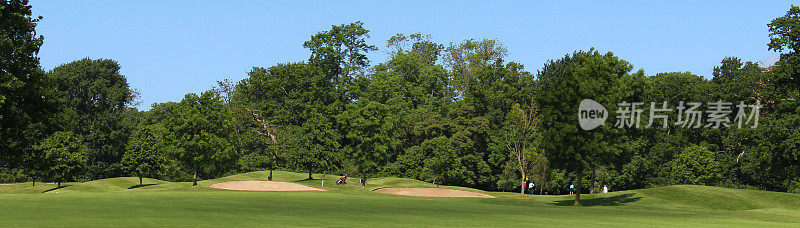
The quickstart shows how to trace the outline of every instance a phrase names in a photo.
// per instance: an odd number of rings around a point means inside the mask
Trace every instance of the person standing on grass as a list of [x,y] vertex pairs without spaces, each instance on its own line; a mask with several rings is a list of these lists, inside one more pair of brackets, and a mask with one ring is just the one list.
[[533,194],[534,189],[535,185],[533,182],[529,182],[528,187],[530,194]]
[[574,186],[572,183],[569,188],[570,188],[570,195],[574,194]]
[[608,193],[608,188],[605,184],[603,188],[603,193]]

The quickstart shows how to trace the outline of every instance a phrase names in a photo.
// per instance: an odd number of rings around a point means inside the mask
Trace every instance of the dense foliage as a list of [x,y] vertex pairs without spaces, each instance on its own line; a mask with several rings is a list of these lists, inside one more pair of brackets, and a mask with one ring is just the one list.
[[[175,180],[211,178],[234,172],[279,168],[313,173],[348,174],[368,177],[399,176],[445,184],[506,191],[519,191],[524,180],[533,181],[539,193],[551,194],[566,193],[570,184],[575,184],[579,193],[596,192],[605,185],[619,190],[674,184],[697,184],[779,191],[800,192],[800,52],[800,8],[795,7],[769,24],[771,41],[767,47],[781,53],[780,61],[769,67],[731,57],[722,60],[710,79],[687,72],[669,72],[646,76],[643,70],[633,71],[633,65],[610,52],[578,51],[550,61],[533,73],[519,63],[506,60],[508,50],[497,40],[486,39],[440,44],[421,34],[398,34],[387,41],[388,61],[371,65],[366,53],[379,49],[367,43],[369,32],[361,22],[338,25],[314,35],[302,45],[312,53],[307,61],[252,68],[245,79],[238,82],[224,81],[200,95],[190,93],[180,102],[154,103],[149,111],[138,111],[131,107],[138,93],[129,87],[115,60],[80,59],[43,73],[35,56],[42,41],[33,30],[38,19],[32,18],[26,1],[0,1],[0,56],[0,173],[0,181],[71,181],[130,175]],[[733,115],[737,104],[762,105],[757,128],[751,128],[752,120],[740,128],[731,115],[730,128],[684,127],[677,112],[666,113],[666,121],[647,122],[655,108],[648,102],[667,102],[672,108],[684,102],[733,102]],[[584,99],[593,99],[608,108],[609,122],[589,132],[578,127],[578,104]],[[639,127],[616,128],[619,103],[644,101]],[[73,172],[85,166],[89,172]]]
[[68,131],[80,135],[89,148],[90,174],[92,178],[103,178],[124,175],[121,165],[122,157],[125,151],[125,147],[134,124],[127,116],[132,114],[129,106],[138,93],[129,88],[126,77],[120,74],[120,66],[116,61],[104,59],[93,60],[86,58],[61,65],[48,72],[47,79],[51,86],[54,103],[59,107],[53,118],[54,126],[62,131]]
[[154,178],[161,177],[163,171],[167,163],[167,158],[170,152],[171,146],[167,145],[166,134],[166,129],[160,124],[154,124],[150,125],[140,125],[132,134],[129,138],[125,154],[123,155],[122,164],[125,170],[129,173],[138,177],[142,186],[142,178],[147,177]]
[[50,180],[57,182],[60,188],[62,182],[74,180],[78,176],[82,174],[85,170],[88,147],[76,135],[70,132],[56,132],[43,140],[40,144],[34,147],[35,150],[41,151],[42,155],[41,160],[41,175],[46,177]]
[[31,9],[26,0],[7,1],[0,1],[0,179],[17,179],[22,177],[20,172],[26,165],[31,165],[27,168],[34,168],[32,164],[25,161],[35,159],[26,155],[32,153],[31,147],[50,131],[43,123],[47,122],[47,114],[52,108],[47,101],[44,73],[39,67],[39,59],[37,55],[43,42],[43,37],[35,32],[35,27],[41,17],[35,18],[31,17]]

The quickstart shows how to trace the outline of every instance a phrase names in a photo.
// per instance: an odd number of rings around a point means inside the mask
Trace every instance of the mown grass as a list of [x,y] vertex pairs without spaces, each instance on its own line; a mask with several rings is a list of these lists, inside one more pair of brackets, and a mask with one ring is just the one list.
[[[247,227],[284,226],[367,226],[371,227],[490,226],[551,226],[672,227],[676,226],[713,227],[729,226],[734,227],[800,227],[800,195],[794,194],[700,186],[674,186],[590,195],[584,195],[583,206],[574,208],[571,196],[520,196],[514,193],[484,192],[498,197],[494,199],[428,198],[400,196],[375,193],[370,190],[382,187],[436,187],[429,183],[400,178],[383,178],[369,179],[367,188],[358,187],[355,178],[349,180],[347,185],[335,185],[336,176],[325,176],[325,192],[243,192],[212,189],[206,186],[214,183],[237,180],[266,180],[265,172],[252,172],[218,179],[201,181],[196,188],[185,182],[177,183],[146,179],[144,187],[138,187],[138,178],[116,178],[80,183],[66,183],[63,188],[53,189],[55,184],[38,184],[35,189],[28,183],[0,186],[0,193],[18,193],[0,195],[0,227],[87,226],[243,226]],[[306,180],[307,174],[284,172],[275,172],[275,180],[299,183],[320,188],[323,175],[315,175],[315,180]]]

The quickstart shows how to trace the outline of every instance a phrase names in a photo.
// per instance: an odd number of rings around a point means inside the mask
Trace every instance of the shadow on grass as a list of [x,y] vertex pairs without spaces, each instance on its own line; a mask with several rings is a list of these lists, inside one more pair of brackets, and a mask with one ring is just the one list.
[[[628,193],[630,194],[625,194],[609,197],[601,197],[590,199],[581,199],[581,206],[620,206],[628,203],[635,202],[643,198],[641,197],[633,197],[635,193]],[[574,200],[570,199],[571,200],[567,200],[557,201],[550,204],[560,206],[571,206],[574,204]]]
[[298,183],[302,183],[312,181],[315,179],[307,179],[305,178],[303,179],[296,180],[290,181],[287,182]]
[[137,188],[149,186],[155,185],[157,184],[144,184],[142,185],[135,185],[128,188],[129,189],[135,189]]
[[68,185],[62,185],[61,187],[57,187],[43,191],[42,193],[45,193],[56,190],[70,186]]
[[[315,181],[327,180],[325,181],[333,180],[330,175],[326,177],[315,177],[311,179],[305,178],[294,180],[289,182],[294,182],[298,183]],[[350,177],[348,177],[348,180],[350,180]],[[335,179],[338,180],[338,177]]]

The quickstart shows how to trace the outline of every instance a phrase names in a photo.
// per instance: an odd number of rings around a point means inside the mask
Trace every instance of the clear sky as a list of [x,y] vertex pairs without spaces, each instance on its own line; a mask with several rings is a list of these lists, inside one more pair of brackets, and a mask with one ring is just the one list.
[[141,92],[139,109],[149,109],[153,102],[179,101],[187,93],[197,93],[211,88],[217,80],[227,78],[240,81],[253,66],[269,67],[278,63],[304,61],[310,54],[302,45],[311,35],[339,24],[362,21],[371,32],[370,43],[382,49],[369,55],[373,63],[385,61],[385,41],[394,34],[419,32],[431,35],[434,41],[446,44],[466,39],[495,38],[507,46],[509,53],[507,59],[525,64],[527,71],[536,72],[547,60],[558,58],[574,51],[594,47],[603,52],[611,51],[651,75],[661,72],[686,71],[709,77],[714,67],[727,55],[754,61],[769,61],[777,58],[776,54],[767,50],[768,36],[767,24],[774,18],[784,15],[793,1],[573,1],[569,3],[555,3],[560,1],[532,1],[526,2],[488,1],[433,2],[425,1],[347,1],[343,3],[324,1],[55,1],[31,0],[34,14],[45,17],[36,30],[46,38],[39,54],[44,70],[81,58],[110,58],[118,61],[131,86]]

